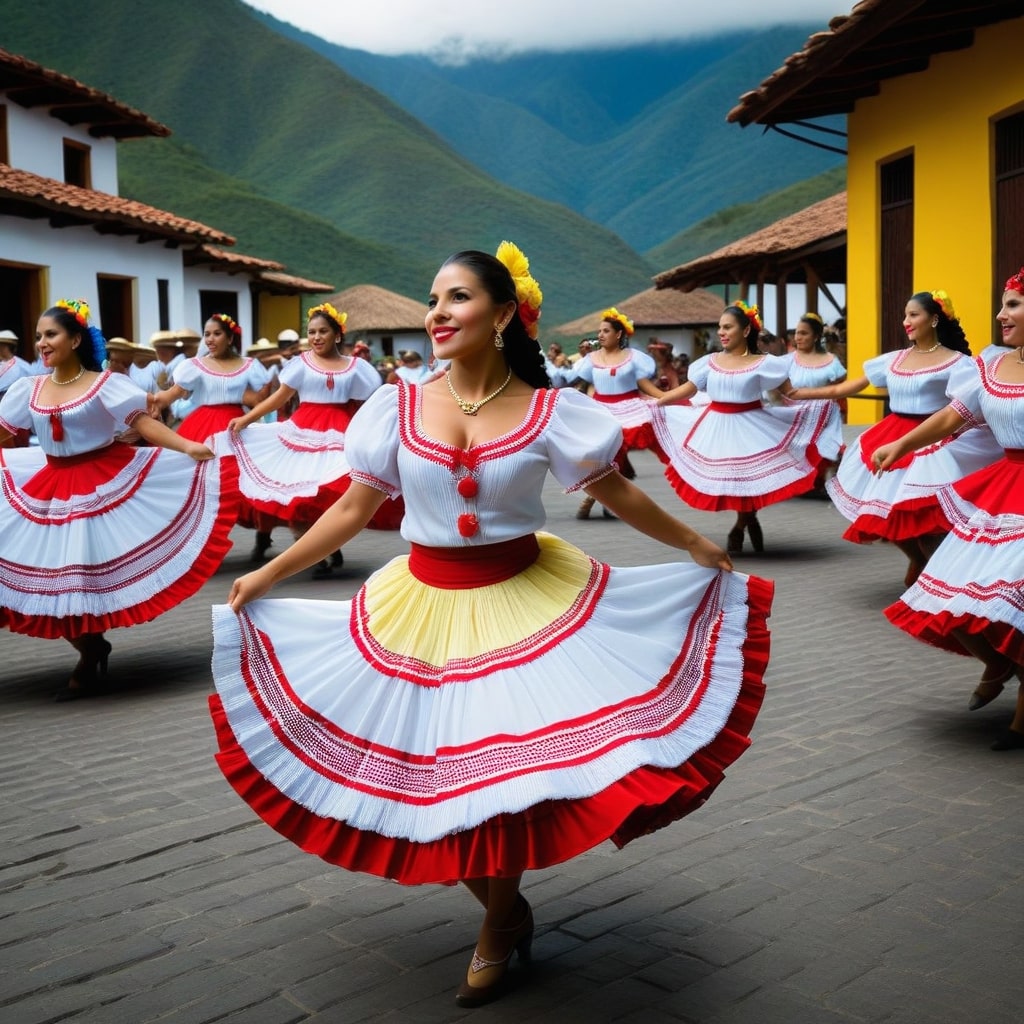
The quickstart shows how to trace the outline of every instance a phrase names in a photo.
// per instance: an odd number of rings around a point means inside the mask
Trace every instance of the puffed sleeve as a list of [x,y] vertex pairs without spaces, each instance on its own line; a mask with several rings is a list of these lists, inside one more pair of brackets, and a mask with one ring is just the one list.
[[355,362],[353,383],[350,398],[359,401],[368,399],[372,394],[382,386],[382,379],[379,372],[366,360],[356,358]]
[[557,394],[551,420],[545,431],[550,471],[567,492],[576,491],[616,470],[615,457],[622,445],[622,431],[617,421],[601,404],[573,389],[560,389]]
[[147,394],[126,375],[122,374],[108,373],[101,385],[98,393],[101,404],[116,422],[128,425],[147,411]]
[[776,388],[788,379],[790,365],[784,357],[767,355],[762,361],[758,369],[762,389],[769,390]]
[[247,384],[250,389],[258,391],[270,381],[270,375],[267,369],[259,360],[250,358],[249,363],[246,369],[246,378]]
[[982,374],[985,372],[982,357],[976,359],[968,358],[959,360],[951,371],[947,386],[947,394],[953,407],[967,422],[977,425],[985,422],[981,401],[983,390]]
[[200,375],[200,371],[192,360],[188,359],[183,361],[176,366],[172,373],[172,382],[190,393],[195,389],[196,383]]
[[828,379],[830,383],[840,382],[846,378],[847,372],[846,368],[839,359],[838,357],[833,357],[832,362],[828,364],[829,375]]
[[29,403],[33,378],[25,377],[14,382],[0,398],[0,427],[9,433],[13,433],[17,430],[30,430],[32,426]]
[[691,364],[688,370],[688,381],[693,383],[700,391],[706,391],[710,369],[710,355],[705,355]]
[[590,384],[594,383],[593,365],[589,355],[580,359],[575,366],[575,371],[572,377],[573,380],[582,380]]
[[399,399],[405,399],[406,385],[402,385],[378,388],[358,410],[348,425],[345,435],[345,455],[351,468],[351,479],[382,491],[393,499],[401,493],[398,465],[399,433]]
[[305,368],[303,360],[299,358],[293,358],[286,361],[280,369],[278,378],[280,383],[286,385],[295,391],[299,391]]
[[652,357],[647,353],[635,349],[632,356],[636,366],[636,379],[652,379],[657,376],[657,365]]
[[889,352],[865,361],[863,365],[864,374],[872,385],[876,387],[887,387],[887,371],[892,361],[898,353]]

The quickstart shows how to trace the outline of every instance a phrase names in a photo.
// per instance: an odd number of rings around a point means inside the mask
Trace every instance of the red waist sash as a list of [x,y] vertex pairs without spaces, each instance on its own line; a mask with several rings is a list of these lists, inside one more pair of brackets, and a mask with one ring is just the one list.
[[1009,449],[1004,449],[1004,453],[1008,461],[1016,463],[1024,463],[1024,449],[1007,448]]
[[46,460],[49,466],[65,468],[91,461],[114,454],[121,454],[125,462],[129,461],[134,452],[133,447],[118,441],[115,441],[106,446],[73,455],[62,456],[46,454]]
[[728,414],[739,413],[763,408],[761,400],[755,400],[749,402],[737,403],[714,401],[709,403],[708,408],[714,411]]
[[603,394],[595,392],[591,397],[600,402],[607,403],[615,403],[638,398],[641,393],[637,390],[631,391],[619,394]]
[[539,556],[540,550],[536,535],[530,534],[509,541],[492,544],[453,548],[433,547],[413,543],[410,550],[408,566],[411,574],[419,581],[439,589],[468,589],[499,583],[511,578],[530,566]]

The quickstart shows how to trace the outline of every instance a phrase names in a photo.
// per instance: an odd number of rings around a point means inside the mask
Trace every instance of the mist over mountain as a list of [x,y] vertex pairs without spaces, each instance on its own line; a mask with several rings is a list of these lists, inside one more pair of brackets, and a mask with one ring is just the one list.
[[[284,35],[303,42],[359,80],[375,88],[432,129],[464,157],[507,185],[564,205],[613,230],[643,254],[708,216],[731,205],[746,203],[843,164],[843,157],[755,128],[741,129],[724,119],[741,94],[761,83],[821,25],[790,26],[649,46],[558,54],[542,53],[449,66],[418,56],[386,57],[338,46],[259,12],[256,16]],[[841,118],[822,122],[841,127]]]

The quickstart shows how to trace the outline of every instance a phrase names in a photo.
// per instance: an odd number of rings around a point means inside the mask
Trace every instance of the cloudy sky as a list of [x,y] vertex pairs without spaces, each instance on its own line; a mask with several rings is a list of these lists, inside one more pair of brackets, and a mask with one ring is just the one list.
[[451,62],[472,55],[491,55],[536,49],[557,51],[685,39],[722,30],[733,31],[744,26],[758,29],[781,23],[814,23],[825,29],[831,16],[848,13],[855,0],[714,0],[634,0],[606,5],[594,0],[513,0],[502,4],[468,0],[346,0],[343,4],[326,0],[246,0],[252,6],[339,45],[380,54],[428,54]]

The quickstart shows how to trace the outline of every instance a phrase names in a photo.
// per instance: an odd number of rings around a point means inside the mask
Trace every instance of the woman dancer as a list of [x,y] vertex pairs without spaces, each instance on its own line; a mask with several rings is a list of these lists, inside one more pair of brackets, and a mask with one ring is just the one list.
[[[194,594],[217,569],[230,546],[228,535],[237,514],[237,473],[232,459],[217,463],[210,448],[180,436],[146,414],[147,395],[124,375],[101,371],[105,348],[99,331],[88,325],[88,307],[84,302],[61,300],[39,318],[36,342],[48,374],[16,380],[0,403],[0,441],[20,429],[34,428],[41,448],[0,452],[0,471],[6,500],[0,506],[0,534],[5,538],[0,564],[0,626],[37,637],[67,639],[81,655],[57,701],[81,697],[106,668],[111,646],[103,634],[107,629],[149,621]],[[131,427],[154,447],[133,447],[115,440],[115,436]]]
[[[230,444],[240,466],[240,490],[258,511],[288,524],[298,538],[349,487],[349,467],[344,455],[345,433],[354,411],[382,384],[378,371],[365,360],[344,355],[341,350],[347,316],[327,302],[309,309],[307,332],[310,350],[288,361],[281,370],[278,389],[243,416],[230,420]],[[331,579],[334,569],[343,565],[343,553],[338,549],[314,568],[314,579]],[[256,422],[296,399],[299,403],[291,418],[280,423],[260,424]]]
[[[788,379],[793,389],[825,386],[844,381],[847,375],[846,369],[835,355],[826,351],[824,344],[824,323],[817,313],[807,312],[800,318],[794,331],[793,350],[783,356],[788,368]],[[839,401],[833,403],[827,426],[818,442],[819,453],[828,460],[814,490],[824,496],[824,478],[840,459],[844,446],[842,430],[843,416]],[[796,401],[789,397],[783,397],[783,408]]]
[[852,523],[842,536],[853,543],[867,543],[884,538],[897,545],[909,559],[904,584],[911,585],[942,538],[945,525],[936,494],[941,486],[993,462],[1002,452],[987,428],[968,429],[923,450],[909,453],[885,475],[876,474],[870,457],[875,448],[903,436],[944,405],[952,374],[969,365],[970,348],[948,295],[943,291],[915,293],[905,305],[904,328],[909,342],[908,347],[870,359],[864,365],[864,376],[831,386],[799,389],[794,398],[840,398],[856,394],[870,385],[887,389],[892,410],[881,422],[863,432],[845,453],[836,474],[825,485],[838,511]]
[[[519,891],[523,871],[559,863],[611,837],[619,845],[683,816],[704,801],[742,750],[762,697],[771,583],[731,573],[728,554],[662,510],[614,469],[622,431],[604,407],[571,389],[548,389],[534,332],[541,296],[523,253],[503,242],[497,257],[470,250],[446,259],[434,281],[425,323],[437,356],[451,362],[445,376],[422,385],[381,388],[353,418],[346,440],[354,484],[305,536],[271,562],[234,582],[227,607],[216,608],[214,671],[219,695],[211,701],[226,778],[263,818],[302,847],[342,866],[412,883],[461,881],[486,910],[474,955],[456,998],[462,1006],[478,1006],[499,995],[513,952],[529,955],[534,913]],[[274,583],[315,563],[356,534],[386,495],[402,490],[408,502],[402,529],[413,550],[372,575],[352,602],[257,601]],[[612,569],[553,536],[536,534],[545,519],[540,493],[548,470],[569,490],[585,489],[635,528],[690,555],[695,562]]]
[[1019,681],[1014,719],[992,746],[994,750],[1024,749],[1024,614],[1019,597],[1024,589],[1024,554],[1020,526],[1024,512],[1024,266],[1006,282],[998,318],[1006,351],[990,360],[976,358],[974,374],[957,378],[950,404],[899,439],[878,447],[871,456],[873,467],[887,474],[911,452],[931,446],[973,424],[985,421],[1004,450],[1003,458],[939,490],[938,501],[949,532],[909,590],[884,612],[893,624],[920,640],[954,652],[976,656],[986,667],[968,703],[971,711],[984,706],[1000,695],[1005,683],[1016,674]]
[[[757,308],[738,302],[723,310],[717,331],[723,351],[705,356],[690,365],[688,382],[662,395],[658,405],[667,406],[655,420],[655,429],[670,461],[665,474],[681,498],[693,507],[711,511],[733,509],[738,515],[726,542],[730,553],[742,552],[745,530],[755,552],[764,550],[763,532],[756,512],[761,508],[811,490],[825,461],[818,448],[833,409],[825,402],[804,402],[789,409],[763,406],[762,395],[766,392],[790,393],[785,358],[759,353],[757,343],[761,325]],[[692,397],[702,391],[711,401],[698,405],[676,407],[672,404]]]
[[[0,331],[0,399],[15,381],[23,377],[31,376],[34,372],[30,365],[17,355],[18,338],[11,330]],[[29,443],[29,431],[20,430],[0,443],[0,447],[26,447]]]
[[[584,381],[593,387],[591,397],[605,405],[623,429],[623,445],[617,461],[624,476],[633,480],[635,472],[627,457],[630,450],[652,449],[662,462],[667,462],[652,428],[651,403],[640,396],[658,397],[662,392],[652,380],[658,373],[654,358],[630,347],[629,340],[634,334],[634,323],[625,314],[612,307],[601,313],[601,321],[597,334],[597,345],[576,364],[573,379]],[[577,510],[577,519],[588,519],[595,500],[587,495]],[[605,508],[605,518],[614,518]]]
[[[242,334],[240,326],[228,314],[214,314],[205,324],[203,338],[206,354],[185,360],[174,368],[171,386],[153,396],[152,405],[161,413],[177,400],[188,399],[191,410],[176,427],[177,433],[185,438],[205,443],[216,435],[228,429],[230,422],[258,404],[270,394],[271,382],[268,370],[257,359],[241,357],[239,350]],[[256,510],[250,501],[244,500],[240,507],[239,524],[257,531],[251,557],[252,562],[261,562],[272,543],[272,530],[280,521]]]

